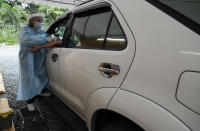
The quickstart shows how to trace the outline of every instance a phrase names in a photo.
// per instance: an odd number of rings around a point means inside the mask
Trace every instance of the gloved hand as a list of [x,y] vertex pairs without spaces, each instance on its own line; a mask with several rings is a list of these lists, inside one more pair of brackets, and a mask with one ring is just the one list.
[[47,43],[54,41],[53,38],[49,37],[46,38]]
[[59,38],[55,36],[54,39],[54,41],[58,41]]
[[33,52],[31,53],[38,51],[40,48],[40,46],[33,46],[33,48],[32,46],[30,50],[29,48],[29,52]]

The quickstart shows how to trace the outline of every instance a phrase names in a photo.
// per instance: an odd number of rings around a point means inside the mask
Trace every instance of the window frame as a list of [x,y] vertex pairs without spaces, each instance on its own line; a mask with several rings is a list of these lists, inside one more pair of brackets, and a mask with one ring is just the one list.
[[65,47],[66,46],[65,43],[65,37],[67,33],[67,30],[69,26],[68,24],[70,23],[71,13],[72,12],[67,12],[67,13],[62,16],[61,16],[56,20],[55,21],[47,30],[46,33],[49,34],[54,34],[53,31],[54,29],[55,31],[55,28],[61,24],[63,20],[67,19],[67,22],[66,27],[64,31],[62,42],[62,43],[63,44],[54,46],[58,48],[59,47]]
[[[67,14],[63,14],[65,15],[60,17],[56,20],[55,20],[53,24],[51,25],[50,26],[47,30],[48,31],[46,31],[49,35],[51,31],[52,34],[52,32],[55,28],[56,26],[60,25],[60,24],[63,20],[68,19],[68,20],[67,24],[69,22],[70,16],[71,13],[65,13]],[[66,26],[67,26],[67,25],[66,24]]]
[[[72,15],[69,28],[70,28],[69,33],[68,31],[66,38],[65,36],[65,40],[64,40],[66,44],[65,43],[65,48],[78,49],[85,49],[98,50],[115,51],[120,51],[124,50],[127,46],[128,43],[126,35],[124,30],[117,17],[111,7],[112,6],[105,6],[105,7],[103,6],[98,7],[98,5],[99,4],[95,4],[95,6],[99,8],[91,8],[90,10],[90,7],[87,7],[87,10],[81,9],[81,11],[79,11],[79,10],[72,13]],[[94,15],[99,13],[98,11],[101,10],[99,11],[105,12],[102,10],[106,8],[109,9],[111,11],[111,15],[109,19],[108,25],[107,25],[105,34],[103,43],[103,47],[101,48],[91,48],[83,47],[85,48],[81,47],[68,47],[69,40],[72,34],[72,30],[76,16],[77,15],[79,15],[87,13],[88,11],[92,11],[99,10],[91,14],[95,14]],[[111,22],[112,24],[113,17],[115,17],[118,23],[119,27],[121,30],[125,38],[125,43],[124,48],[118,49],[107,49],[105,48],[106,44],[106,39],[108,36],[108,35],[110,28]],[[94,5],[92,5],[92,7],[94,7]],[[99,3],[101,5],[102,3]],[[106,2],[102,2],[104,3]],[[90,14],[89,16],[91,16]]]
[[146,1],[159,9],[173,18],[181,23],[187,27],[191,30],[199,35],[200,35],[200,24],[199,24],[188,17],[180,13],[174,9],[161,2],[158,0],[146,0]]
[[[126,34],[124,30],[117,17],[114,13],[115,12],[111,11],[113,12],[111,17],[113,18],[110,19],[110,23],[108,27],[108,31],[107,29],[105,40],[104,38],[105,43],[104,50],[118,51],[122,51],[122,50],[126,49],[126,48],[128,44],[128,42]],[[117,22],[119,26],[119,27],[124,35],[125,39],[125,44],[124,48],[122,48],[118,50],[113,49],[109,49],[105,48],[106,47],[106,43],[107,39],[106,38],[108,38],[109,33],[112,22],[114,17],[115,17]]]

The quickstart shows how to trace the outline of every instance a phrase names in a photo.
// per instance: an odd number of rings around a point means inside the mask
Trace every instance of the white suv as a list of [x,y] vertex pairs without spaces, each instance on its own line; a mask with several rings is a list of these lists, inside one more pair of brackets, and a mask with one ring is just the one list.
[[186,1],[182,0],[95,0],[76,7],[76,8],[63,15],[51,26],[47,32],[53,35],[58,36],[63,40],[63,45],[50,50],[47,56],[47,65],[51,89],[58,97],[84,120],[85,120],[90,131],[127,131],[131,130],[138,131],[200,131],[200,24],[200,2],[197,0]]

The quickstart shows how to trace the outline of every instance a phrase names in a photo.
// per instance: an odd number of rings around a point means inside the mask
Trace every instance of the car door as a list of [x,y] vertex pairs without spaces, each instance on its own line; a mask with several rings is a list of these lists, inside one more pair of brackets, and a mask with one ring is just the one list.
[[[60,79],[58,67],[59,63],[60,52],[60,48],[64,46],[62,45],[59,47],[55,47],[51,49],[49,49],[47,56],[46,62],[47,70],[49,78],[49,82],[50,88],[54,93],[59,94],[60,90]],[[58,20],[48,29],[47,33],[51,35],[52,38],[56,36],[57,37],[62,40],[63,38],[64,33],[66,28],[69,17],[67,14],[65,17]]]
[[133,60],[134,55],[135,51],[135,43],[134,38],[125,21],[115,6],[111,5],[107,3],[100,3],[98,4],[92,5],[84,9],[78,10],[72,13],[74,14],[72,22],[71,33],[69,37],[67,37],[68,43],[68,47],[60,49],[60,56],[59,69],[61,88],[61,92],[60,97],[73,109],[77,112],[84,118],[85,111],[86,107],[87,99],[92,92],[101,88],[118,88],[124,79]]

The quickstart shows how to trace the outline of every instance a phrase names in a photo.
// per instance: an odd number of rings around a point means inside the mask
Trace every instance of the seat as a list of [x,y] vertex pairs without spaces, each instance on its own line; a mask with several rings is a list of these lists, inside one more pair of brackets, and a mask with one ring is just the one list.
[[82,48],[87,48],[98,49],[102,48],[103,44],[103,39],[89,38],[82,38],[81,40],[80,38],[80,43]]

